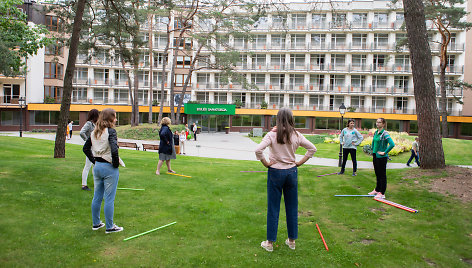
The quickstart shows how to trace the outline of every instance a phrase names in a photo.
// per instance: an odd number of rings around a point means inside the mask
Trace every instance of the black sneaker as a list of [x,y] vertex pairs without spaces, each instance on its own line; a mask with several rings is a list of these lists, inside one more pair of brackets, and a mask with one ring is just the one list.
[[97,230],[105,226],[106,225],[102,222],[101,222],[97,225],[92,226],[92,230]]
[[409,167],[411,167],[411,165],[409,164],[405,164]]
[[82,186],[82,190],[91,191],[91,189],[87,186]]
[[336,174],[340,175],[344,174],[344,171],[341,171]]
[[353,172],[352,176],[357,176],[356,172]]
[[114,225],[113,228],[109,229],[108,230],[107,228],[105,233],[112,233],[124,231],[122,230],[125,228],[121,227],[120,227],[116,225]]

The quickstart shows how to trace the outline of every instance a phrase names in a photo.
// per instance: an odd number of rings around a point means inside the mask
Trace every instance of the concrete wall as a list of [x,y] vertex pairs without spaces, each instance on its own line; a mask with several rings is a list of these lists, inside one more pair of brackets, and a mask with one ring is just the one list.
[[28,57],[27,68],[26,91],[26,97],[28,103],[42,103],[44,100],[44,57],[45,49],[41,47],[38,51],[36,55]]

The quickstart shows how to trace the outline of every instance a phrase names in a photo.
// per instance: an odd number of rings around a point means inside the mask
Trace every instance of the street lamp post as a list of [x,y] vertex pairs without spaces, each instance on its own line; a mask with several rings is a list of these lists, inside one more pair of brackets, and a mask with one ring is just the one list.
[[[345,113],[346,109],[346,106],[345,108],[344,104],[343,102],[339,108],[339,111],[341,115],[340,131],[341,130],[342,132],[343,121],[343,117]],[[339,159],[338,167],[341,167],[342,163],[342,145],[340,141]]]
[[20,107],[20,122],[19,133],[20,137],[22,137],[23,125],[23,106],[26,102],[26,99],[23,97],[19,97],[19,100],[18,100]]

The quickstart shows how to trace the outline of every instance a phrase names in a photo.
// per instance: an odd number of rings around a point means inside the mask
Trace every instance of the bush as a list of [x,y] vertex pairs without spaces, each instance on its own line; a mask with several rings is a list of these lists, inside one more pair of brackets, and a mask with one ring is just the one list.
[[[157,124],[143,124],[136,127],[131,127],[130,125],[120,126],[116,128],[117,132],[118,138],[130,139],[139,140],[159,140],[159,131],[160,129]],[[172,132],[178,131],[179,133],[183,130],[185,130],[185,125],[169,125]]]
[[371,155],[373,154],[373,151],[371,145],[366,145],[363,147],[363,151],[368,154]]

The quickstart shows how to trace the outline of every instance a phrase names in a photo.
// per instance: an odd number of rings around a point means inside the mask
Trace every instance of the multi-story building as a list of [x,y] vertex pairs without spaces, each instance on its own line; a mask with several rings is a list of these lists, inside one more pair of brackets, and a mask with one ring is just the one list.
[[[372,128],[377,117],[388,118],[388,129],[416,133],[417,128],[412,76],[408,48],[397,44],[407,36],[402,26],[404,21],[402,8],[391,8],[389,1],[338,1],[334,6],[329,2],[287,4],[287,12],[269,12],[253,26],[250,38],[228,36],[227,43],[241,54],[235,70],[243,75],[251,87],[245,87],[235,81],[223,82],[218,70],[200,69],[192,73],[190,99],[203,104],[231,104],[237,102],[242,106],[232,115],[202,114],[187,114],[185,119],[190,122],[198,122],[203,131],[219,131],[229,126],[232,131],[243,131],[256,127],[269,128],[273,123],[276,110],[283,106],[293,108],[298,128],[307,134],[339,128],[339,107],[343,104],[348,108],[345,117],[355,118],[359,127]],[[112,107],[117,110],[120,124],[129,124],[130,108],[128,81],[119,60],[112,52],[94,56],[90,62],[85,61],[88,55],[78,55],[72,98],[71,118],[85,124],[85,113],[92,108]],[[59,110],[59,104],[45,104],[45,102],[57,102],[61,99],[62,79],[68,50],[48,48],[44,54],[44,76],[26,79],[32,87],[28,93],[28,129],[53,127]],[[162,101],[158,93],[162,79],[159,73],[163,63],[162,56],[167,40],[164,28],[159,26],[167,23],[166,18],[156,16],[152,36],[145,34],[143,38],[152,39],[154,56],[152,62],[148,54],[143,53],[139,74],[139,85],[140,121],[147,122],[149,95],[152,89],[153,99],[166,104],[165,113],[171,112],[168,106],[170,102],[169,86],[174,83],[178,94],[186,77],[186,69],[193,57],[177,54],[178,67],[175,77],[165,76],[166,96]],[[448,64],[446,75],[448,80],[471,80],[464,74],[471,73],[472,66],[466,64],[466,55],[471,53],[471,37],[461,30],[452,28],[453,35],[449,48]],[[459,90],[448,92],[447,108],[450,125],[449,132],[451,137],[472,137],[472,123],[471,98],[465,97],[463,105],[455,101],[455,97],[463,98],[467,94]],[[196,42],[188,38],[179,44],[174,44],[175,38],[171,35],[171,47],[184,47],[194,49]],[[439,34],[430,34],[432,53],[439,51]],[[435,79],[439,82],[439,57],[433,57],[433,68]],[[45,24],[50,28],[54,28],[54,18],[46,15]],[[171,18],[170,24],[178,27],[178,19]],[[11,128],[3,123],[3,110],[0,129]],[[267,109],[261,109],[261,105],[267,103]],[[437,89],[438,107],[440,94]],[[216,49],[225,50],[222,45]],[[151,74],[153,83],[149,83]]]

